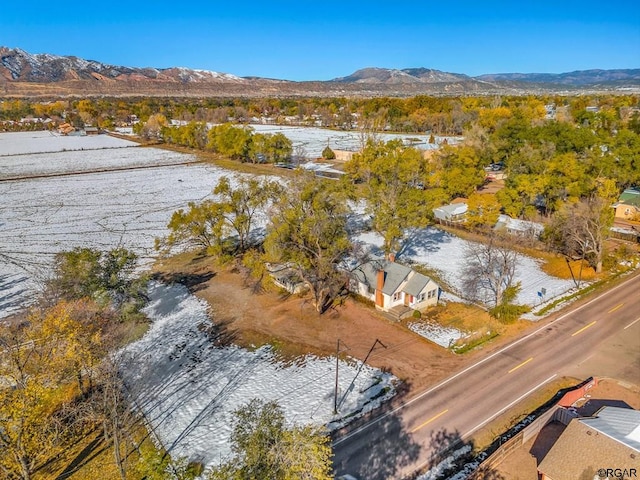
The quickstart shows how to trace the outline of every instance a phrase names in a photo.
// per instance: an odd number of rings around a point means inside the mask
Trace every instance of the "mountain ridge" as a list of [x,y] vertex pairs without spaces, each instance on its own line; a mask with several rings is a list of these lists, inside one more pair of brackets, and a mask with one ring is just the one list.
[[602,89],[614,89],[627,86],[640,89],[640,69],[591,70],[568,72],[560,74],[538,73],[527,74],[517,73],[486,74],[474,77],[424,67],[397,69],[369,67],[358,70],[349,75],[324,81],[296,81],[259,77],[241,77],[228,73],[182,67],[157,68],[117,66],[73,56],[62,56],[45,53],[31,54],[21,49],[0,46],[0,92],[7,96],[86,95],[115,95],[194,96],[198,95],[225,96],[407,96],[420,94],[439,95],[466,94],[522,94],[540,92],[556,92],[560,89],[577,90],[595,87]]

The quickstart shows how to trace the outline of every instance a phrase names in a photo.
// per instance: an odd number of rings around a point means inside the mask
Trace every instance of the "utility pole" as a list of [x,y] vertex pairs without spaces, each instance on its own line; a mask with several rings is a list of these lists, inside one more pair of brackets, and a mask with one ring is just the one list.
[[[345,393],[340,401],[340,405],[343,403],[352,386],[354,385],[355,381],[359,375],[369,357],[375,348],[378,344],[386,349],[388,347],[382,343],[379,339],[376,339],[365,358],[362,362],[355,376],[352,381],[350,386],[345,392]],[[337,402],[337,374],[336,376],[336,397],[335,410],[337,414],[338,403]]]
[[339,361],[340,339],[338,339],[337,342],[336,357],[335,380],[335,384],[334,405],[334,414],[335,416],[338,412],[338,375]]

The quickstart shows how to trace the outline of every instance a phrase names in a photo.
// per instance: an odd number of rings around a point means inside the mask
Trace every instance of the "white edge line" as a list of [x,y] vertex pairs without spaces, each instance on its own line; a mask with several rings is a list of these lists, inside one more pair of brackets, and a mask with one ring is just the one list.
[[625,330],[633,325],[639,321],[640,321],[640,317],[638,318],[623,328],[623,330]]
[[[573,310],[564,314],[552,321],[501,349],[475,363],[427,390],[419,394],[405,403],[374,419],[333,442],[334,447],[335,446],[356,435],[389,416],[399,411],[464,374],[500,354],[506,351],[559,321],[579,311],[600,299],[601,297],[627,285],[628,282],[624,282],[601,294]],[[631,281],[640,277],[634,277]]]
[[467,432],[468,433],[463,434],[461,438],[464,439],[485,425],[520,401],[525,398],[536,390],[544,385],[550,381],[558,375],[554,374],[519,397],[507,405]]
[[[467,437],[502,413],[537,389],[544,385],[557,376],[557,374],[555,374],[550,377],[518,398],[502,409],[491,416],[468,432],[461,436],[461,440],[463,440]],[[433,453],[429,458],[419,465],[415,467],[414,472],[418,471],[427,465],[435,456],[440,454],[447,450],[447,447],[439,452]]]

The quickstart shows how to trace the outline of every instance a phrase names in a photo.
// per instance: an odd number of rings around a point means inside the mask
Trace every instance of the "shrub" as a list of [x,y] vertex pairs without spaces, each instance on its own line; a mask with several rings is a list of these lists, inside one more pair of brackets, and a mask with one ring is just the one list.
[[323,158],[328,160],[332,160],[336,158],[335,152],[328,146],[324,148],[324,149],[322,152],[322,156]]

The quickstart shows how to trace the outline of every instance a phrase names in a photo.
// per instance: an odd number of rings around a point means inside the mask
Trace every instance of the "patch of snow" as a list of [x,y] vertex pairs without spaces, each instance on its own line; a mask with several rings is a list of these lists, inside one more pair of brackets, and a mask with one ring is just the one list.
[[[464,446],[456,450],[450,455],[422,475],[418,476],[416,480],[439,480],[443,478],[443,474],[450,471],[456,465],[456,461],[461,457],[468,454],[471,450],[471,445],[464,445]],[[446,477],[450,479],[452,477]]]
[[251,352],[237,346],[215,347],[205,331],[211,324],[207,303],[190,294],[184,286],[152,283],[149,290],[150,302],[145,311],[153,323],[142,339],[126,347],[124,355],[126,362],[122,374],[138,406],[169,453],[175,457],[184,457],[202,462],[207,466],[218,465],[231,454],[229,442],[234,411],[255,397],[280,403],[288,423],[300,425],[312,424],[336,427],[344,423],[339,420],[353,413],[371,410],[394,395],[394,376],[365,365],[360,374],[355,378],[360,365],[356,362],[339,362],[339,397],[341,401],[339,417],[333,416],[335,359],[307,356],[292,364],[286,364],[277,360],[270,348],[263,347]]
[[428,322],[413,322],[408,324],[408,328],[427,339],[445,348],[448,348],[459,339],[466,335],[458,329],[451,327],[445,327],[436,323],[426,321]]

